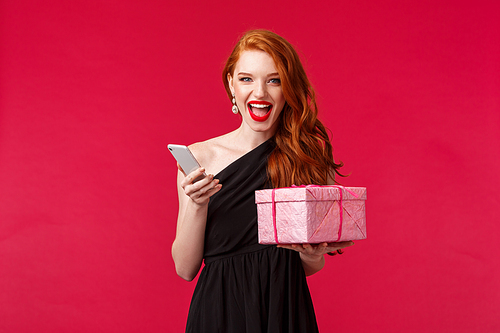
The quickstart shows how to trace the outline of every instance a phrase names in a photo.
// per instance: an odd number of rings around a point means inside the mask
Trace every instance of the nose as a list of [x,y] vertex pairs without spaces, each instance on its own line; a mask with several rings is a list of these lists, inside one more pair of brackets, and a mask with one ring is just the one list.
[[264,98],[266,96],[267,92],[267,87],[265,82],[261,81],[258,81],[254,90],[254,96],[258,99]]

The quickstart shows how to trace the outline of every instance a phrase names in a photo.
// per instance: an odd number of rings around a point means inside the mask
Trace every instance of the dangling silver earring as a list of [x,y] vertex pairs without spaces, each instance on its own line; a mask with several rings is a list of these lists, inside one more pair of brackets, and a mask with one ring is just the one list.
[[233,105],[232,107],[232,111],[234,114],[238,114],[238,110],[239,111],[237,106],[236,104],[235,95],[236,94],[232,93],[232,98],[233,96],[232,101]]

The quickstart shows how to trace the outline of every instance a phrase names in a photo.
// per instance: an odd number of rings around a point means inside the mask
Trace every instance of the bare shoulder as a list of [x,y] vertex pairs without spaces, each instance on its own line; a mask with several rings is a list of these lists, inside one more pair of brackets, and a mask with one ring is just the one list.
[[217,138],[213,138],[205,141],[195,143],[190,145],[189,148],[190,150],[201,165],[205,166],[206,163],[210,156],[212,156],[215,149],[214,140],[215,142]]
[[189,148],[202,167],[205,167],[207,173],[212,174],[216,174],[226,167],[226,166],[239,157],[240,152],[235,148],[231,138],[231,133],[229,133],[224,135],[190,145]]

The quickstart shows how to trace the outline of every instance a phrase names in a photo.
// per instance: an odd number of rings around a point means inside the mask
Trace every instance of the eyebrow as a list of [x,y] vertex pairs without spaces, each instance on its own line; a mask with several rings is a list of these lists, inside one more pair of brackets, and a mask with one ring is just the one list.
[[[243,72],[238,72],[237,75],[247,75],[251,76],[252,75],[251,73]],[[279,73],[277,72],[273,72],[275,73],[271,73],[266,76],[279,76]]]

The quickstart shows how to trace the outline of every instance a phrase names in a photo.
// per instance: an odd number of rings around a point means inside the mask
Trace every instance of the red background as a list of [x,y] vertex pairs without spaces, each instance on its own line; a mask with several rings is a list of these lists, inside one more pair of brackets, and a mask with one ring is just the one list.
[[344,161],[345,185],[367,187],[368,240],[359,241],[342,256],[327,258],[327,268],[309,279],[321,332],[500,332],[499,198],[500,126],[500,9],[497,1],[321,1],[309,3],[294,1],[196,1],[0,1],[0,332],[183,332],[194,284],[176,277],[170,251],[175,231],[177,205],[174,161],[164,146],[168,143],[188,144],[228,132],[239,125],[239,116],[234,116],[220,79],[223,64],[240,33],[251,28],[268,28],[282,35],[298,48],[318,95],[321,119],[331,129],[336,159]]

